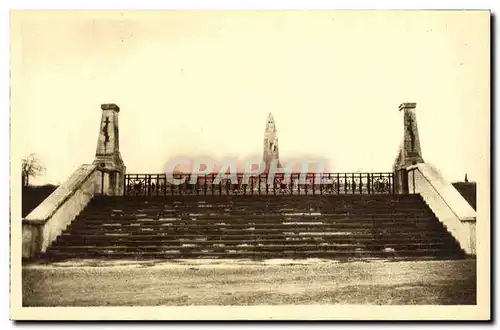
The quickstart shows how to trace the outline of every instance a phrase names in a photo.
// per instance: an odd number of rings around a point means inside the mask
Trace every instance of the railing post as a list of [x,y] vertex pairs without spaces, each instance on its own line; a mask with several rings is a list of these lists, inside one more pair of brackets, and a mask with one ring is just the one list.
[[352,176],[351,187],[350,187],[352,191],[352,194],[356,193],[355,192],[356,185],[354,179],[354,173],[352,173],[351,176]]
[[323,195],[323,178],[324,177],[320,176],[320,195]]
[[211,183],[210,188],[210,193],[212,196],[215,195],[215,192],[217,188],[214,183],[215,177],[214,179],[213,172],[212,174],[208,174],[208,176],[210,180]]
[[301,184],[300,183],[300,175],[302,174],[297,174],[295,180],[294,178],[295,184],[297,187],[297,195],[300,195]]
[[273,195],[276,195],[276,174],[274,174],[273,181]]
[[263,190],[262,185],[262,178],[263,174],[259,174],[259,188],[258,192],[259,190],[259,195],[263,194],[262,193],[262,188]]
[[395,182],[395,177],[394,173],[391,173],[390,178],[391,176],[392,186],[392,192],[394,196],[396,190],[394,189],[396,189],[395,185],[396,187]]
[[167,196],[167,174],[162,175],[164,176],[164,195]]
[[270,194],[269,193],[269,188],[268,179],[269,175],[267,172],[265,175],[265,179],[266,195]]
[[415,169],[410,170],[412,171],[413,189],[413,194],[415,194]]
[[[138,174],[137,174],[135,179],[135,183],[133,187],[132,187],[134,191],[136,190],[137,182],[139,182],[139,187],[142,189],[140,182],[138,178],[139,178]],[[137,192],[134,193],[137,194]]]
[[156,186],[155,184],[156,192],[156,196],[159,196],[159,182],[160,182],[159,178],[159,174],[157,174],[156,177]]
[[[174,194],[174,184],[172,183],[170,183],[170,191],[172,197]],[[172,172],[172,179],[174,179],[174,176]]]
[[308,195],[309,188],[308,185],[308,174],[307,172],[305,179],[305,195]]
[[100,171],[101,173],[101,196],[105,195],[104,194],[104,171]]
[[151,175],[147,175],[147,195],[150,196],[151,194]]
[[123,174],[123,178],[124,186],[123,196],[126,196],[127,194],[127,175],[125,174]]
[[316,179],[316,173],[313,173],[311,176],[311,188],[313,192],[313,196],[316,195],[316,182],[314,182]]

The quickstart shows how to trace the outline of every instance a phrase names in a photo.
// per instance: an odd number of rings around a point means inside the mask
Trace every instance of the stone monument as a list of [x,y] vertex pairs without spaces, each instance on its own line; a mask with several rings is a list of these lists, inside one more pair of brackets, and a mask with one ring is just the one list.
[[277,134],[276,125],[272,114],[269,113],[266,125],[264,136],[264,141],[263,160],[265,164],[267,170],[269,171],[270,165],[273,160],[277,162],[277,166],[280,167],[279,160],[279,151]]
[[409,166],[424,162],[422,155],[420,144],[415,110],[416,106],[416,103],[404,103],[399,106],[399,110],[404,112],[404,135],[402,143],[399,150],[398,155],[394,164],[394,169],[405,168]]
[[403,118],[404,136],[399,148],[398,154],[393,165],[393,170],[395,174],[395,183],[399,192],[407,192],[408,187],[406,167],[420,163],[424,163],[421,150],[415,110],[416,108],[416,103],[403,103],[399,106],[399,110],[404,112]]
[[102,172],[101,191],[107,195],[122,195],[124,186],[124,176],[126,168],[123,162],[119,149],[119,140],[118,117],[120,109],[116,104],[101,104],[102,111],[101,122],[99,133],[95,159],[93,163]]

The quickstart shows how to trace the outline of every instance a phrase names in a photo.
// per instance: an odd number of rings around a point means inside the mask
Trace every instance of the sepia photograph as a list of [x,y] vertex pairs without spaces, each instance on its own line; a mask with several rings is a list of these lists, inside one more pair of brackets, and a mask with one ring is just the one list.
[[491,14],[488,10],[270,11],[222,11],[167,10],[145,11],[12,10],[10,14],[11,212],[11,318],[15,320],[204,320],[286,319],[389,320],[488,320],[490,316],[490,44]]

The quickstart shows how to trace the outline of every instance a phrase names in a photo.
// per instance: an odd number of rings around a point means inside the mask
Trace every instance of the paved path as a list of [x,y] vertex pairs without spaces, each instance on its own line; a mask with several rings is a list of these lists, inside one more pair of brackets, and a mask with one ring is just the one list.
[[25,265],[23,269],[23,306],[119,306],[202,305],[265,305],[300,304],[476,304],[476,260],[469,259],[449,261],[406,261],[338,262],[322,260],[289,261],[285,260],[269,260],[265,262],[204,260],[185,260],[177,262],[133,261],[79,261],[45,264],[38,263]]

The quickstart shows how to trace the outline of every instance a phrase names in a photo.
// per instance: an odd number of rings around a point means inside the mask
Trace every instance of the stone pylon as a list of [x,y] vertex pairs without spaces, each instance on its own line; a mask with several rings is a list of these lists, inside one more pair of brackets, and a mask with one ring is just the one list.
[[264,141],[263,160],[266,166],[266,170],[269,170],[271,162],[274,160],[277,164],[278,168],[280,166],[279,161],[279,151],[277,133],[276,124],[274,120],[273,116],[270,112],[267,119],[266,126],[264,136]]
[[96,156],[93,164],[97,166],[102,173],[103,177],[100,186],[101,191],[107,195],[123,195],[125,167],[119,149],[119,139],[118,116],[120,109],[116,104],[101,104],[102,113],[101,120],[96,151]]
[[416,113],[415,114],[416,103],[404,103],[399,106],[399,110],[404,112],[404,137],[399,149],[398,155],[394,164],[394,170],[405,168],[409,166],[424,162],[422,155],[417,124]]

